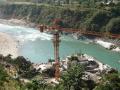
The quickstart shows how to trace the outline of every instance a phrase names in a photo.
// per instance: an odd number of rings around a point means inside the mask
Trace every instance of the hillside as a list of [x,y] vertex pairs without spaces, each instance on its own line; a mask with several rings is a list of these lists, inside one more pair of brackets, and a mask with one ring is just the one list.
[[42,4],[36,4],[32,3],[27,4],[21,3],[16,3],[12,4],[9,4],[0,6],[0,7],[1,18],[6,18],[10,19],[11,18],[24,19],[24,20],[32,22],[38,24],[44,24],[51,25],[53,20],[53,19],[58,18],[62,19],[62,21],[61,26],[63,27],[76,28],[80,28],[86,30],[90,30],[98,32],[103,32],[108,31],[112,33],[120,34],[120,26],[119,28],[120,22],[120,6],[118,2],[118,4],[114,4],[106,5],[100,4],[94,7],[91,7],[79,5],[60,5]]

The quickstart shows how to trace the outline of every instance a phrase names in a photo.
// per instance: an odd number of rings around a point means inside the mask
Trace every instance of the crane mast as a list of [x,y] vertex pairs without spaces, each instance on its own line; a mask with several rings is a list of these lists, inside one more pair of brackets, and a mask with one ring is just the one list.
[[[51,28],[54,30],[52,42],[53,42],[54,49],[54,53],[55,65],[55,79],[58,80],[59,80],[60,76],[60,68],[59,70],[60,66],[59,59],[60,61],[59,52],[59,43],[61,42],[59,32],[60,31],[56,29],[59,29],[56,27],[60,27],[56,25],[54,28]],[[40,28],[40,32],[42,32],[46,29],[48,28],[44,25],[40,25],[39,28]]]
[[53,35],[53,39],[52,42],[53,40],[54,51],[55,65],[55,79],[58,80],[59,80],[60,74],[59,66],[60,68],[59,59],[60,59],[59,54],[59,48],[60,38],[59,31],[55,31]]

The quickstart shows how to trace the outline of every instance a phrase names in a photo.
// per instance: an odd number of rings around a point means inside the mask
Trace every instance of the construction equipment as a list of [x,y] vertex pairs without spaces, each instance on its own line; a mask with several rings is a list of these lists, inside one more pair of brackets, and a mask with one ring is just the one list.
[[[55,19],[54,21],[54,25],[53,26],[41,25],[39,26],[40,30],[40,32],[48,31],[52,31],[53,33],[53,38],[52,42],[53,40],[54,50],[55,64],[55,76],[56,80],[59,80],[60,74],[60,70],[59,69],[60,65],[59,60],[60,59],[59,54],[59,50],[60,36],[60,32],[75,33],[79,34],[82,35],[80,34],[88,35],[92,35],[96,36],[101,37],[105,34],[100,32],[88,31],[89,30],[85,31],[87,30],[76,29],[68,28],[64,28],[60,27],[59,22],[61,22],[61,19]],[[109,32],[109,37],[114,38],[120,39],[120,34],[110,34]]]
[[59,53],[59,46],[60,40],[59,29],[59,25],[57,25],[58,21],[56,21],[55,20],[54,25],[52,28],[48,28],[48,27],[44,25],[40,25],[39,29],[40,27],[40,32],[42,32],[47,29],[50,30],[50,29],[54,30],[53,35],[53,40],[52,38],[54,48],[54,52],[55,64],[55,79],[58,80],[59,80],[60,76],[60,70],[59,69],[60,65],[59,60],[60,60]]

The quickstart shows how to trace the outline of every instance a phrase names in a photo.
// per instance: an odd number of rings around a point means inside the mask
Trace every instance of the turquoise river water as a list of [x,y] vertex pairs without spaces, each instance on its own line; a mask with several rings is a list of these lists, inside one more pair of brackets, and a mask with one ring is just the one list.
[[[33,62],[36,63],[47,62],[49,58],[53,58],[53,47],[51,39],[52,39],[52,35],[47,34],[45,33],[41,33],[37,30],[36,29],[23,27],[17,26],[12,26],[8,25],[0,24],[0,32],[4,32],[11,35],[14,38],[18,41],[19,45],[19,55],[21,55]],[[120,70],[120,53],[107,50],[101,46],[96,44],[89,44],[87,40],[75,40],[73,37],[69,36],[61,36],[60,51],[60,58],[63,59],[67,56],[76,53],[85,53],[94,57],[98,60],[105,64],[107,64],[116,69]]]

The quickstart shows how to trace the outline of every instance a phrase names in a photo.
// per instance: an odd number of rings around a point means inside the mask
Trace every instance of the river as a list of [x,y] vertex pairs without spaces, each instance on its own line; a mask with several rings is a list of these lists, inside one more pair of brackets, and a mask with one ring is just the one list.
[[[29,28],[18,26],[12,26],[8,25],[0,24],[0,32],[3,32],[9,34],[18,41],[19,45],[19,55],[23,56],[31,61],[35,63],[47,62],[48,60],[48,59],[52,58],[52,60],[54,56],[53,49],[53,45],[51,40],[53,36],[45,33],[41,33],[37,30],[33,28]],[[60,51],[60,58],[63,59],[67,56],[76,53],[85,53],[94,57],[98,60],[105,64],[107,64],[116,69],[120,70],[120,62],[119,64],[120,58],[120,53],[107,50],[101,46],[96,44],[89,44],[87,40],[75,40],[73,37],[69,36],[61,36]]]

